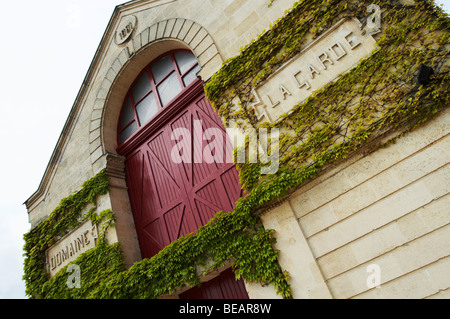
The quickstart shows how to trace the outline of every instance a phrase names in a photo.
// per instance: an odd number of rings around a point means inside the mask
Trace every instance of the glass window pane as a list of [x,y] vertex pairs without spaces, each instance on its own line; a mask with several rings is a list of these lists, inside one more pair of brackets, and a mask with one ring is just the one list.
[[197,63],[197,61],[194,55],[190,53],[186,52],[177,52],[174,54],[181,74],[183,74],[187,72],[187,71]]
[[124,130],[120,135],[120,142],[122,143],[126,141],[131,135],[137,131],[138,127],[136,122],[134,122]]
[[139,79],[135,84],[133,87],[132,91],[134,102],[136,103],[144,97],[147,93],[151,91],[151,86],[149,77],[147,72],[143,72],[143,73]]
[[134,120],[134,113],[132,107],[131,102],[129,97],[127,97],[122,111],[122,115],[120,127],[122,129],[133,120]]
[[143,101],[136,106],[136,110],[138,115],[141,126],[145,124],[158,113],[158,106],[156,100],[155,100],[153,92],[151,94],[146,97]]
[[200,66],[197,65],[193,70],[192,70],[183,78],[184,84],[186,87],[190,85],[192,83],[197,79],[197,72],[201,71],[200,70]]
[[169,77],[158,86],[158,92],[161,99],[161,102],[163,106],[165,106],[171,101],[182,91],[182,87],[176,72],[173,72]]
[[157,83],[161,81],[164,77],[172,71],[174,67],[171,56],[169,55],[162,58],[152,65],[151,68],[155,83]]

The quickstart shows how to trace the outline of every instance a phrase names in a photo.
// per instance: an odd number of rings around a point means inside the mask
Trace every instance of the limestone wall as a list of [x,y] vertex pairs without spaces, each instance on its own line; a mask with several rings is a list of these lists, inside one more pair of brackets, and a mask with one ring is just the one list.
[[[395,143],[368,156],[358,158],[344,164],[300,189],[288,202],[264,215],[263,220],[266,227],[275,229],[282,267],[291,272],[294,297],[335,298],[450,298],[450,182],[450,111],[446,110],[425,126],[402,137]],[[376,278],[377,274],[380,281],[379,289]]]

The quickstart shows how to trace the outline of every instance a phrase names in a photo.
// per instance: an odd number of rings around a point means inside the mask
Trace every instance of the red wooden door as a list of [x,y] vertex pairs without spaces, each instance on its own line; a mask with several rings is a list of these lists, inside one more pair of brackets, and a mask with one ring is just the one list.
[[[226,154],[226,147],[230,143],[225,143],[227,136],[221,121],[202,93],[190,102],[145,139],[133,152],[127,155],[126,168],[127,183],[143,259],[150,258],[173,241],[192,232],[208,222],[220,210],[231,211],[242,194],[237,171],[234,165],[226,162],[225,158]],[[178,163],[173,158],[173,152],[178,152],[180,156],[184,156],[185,161]],[[203,156],[206,149],[206,154],[221,155],[206,161]],[[211,148],[211,142],[219,140],[220,148]],[[210,131],[222,133],[222,136],[207,136]],[[190,132],[176,139],[176,132]]]
[[210,281],[203,284],[199,287],[195,287],[184,293],[180,295],[180,299],[249,299],[243,280],[236,281],[235,276],[231,269],[228,269],[218,276]]

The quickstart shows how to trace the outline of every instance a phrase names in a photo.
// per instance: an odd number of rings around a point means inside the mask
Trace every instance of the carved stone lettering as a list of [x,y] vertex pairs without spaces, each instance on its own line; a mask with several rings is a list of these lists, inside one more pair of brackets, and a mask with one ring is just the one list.
[[376,43],[372,36],[360,29],[360,24],[357,20],[343,19],[331,28],[284,65],[272,75],[263,83],[253,89],[254,100],[258,102],[251,104],[260,122],[267,121],[272,122],[277,121],[282,114],[287,113],[298,103],[304,100],[316,91],[328,83],[335,81],[341,74],[346,72],[358,64],[360,60],[368,56],[376,47]]
[[115,44],[119,45],[123,44],[130,40],[133,33],[137,26],[137,20],[136,16],[129,16],[124,18],[123,18],[118,27],[116,31],[115,40]]

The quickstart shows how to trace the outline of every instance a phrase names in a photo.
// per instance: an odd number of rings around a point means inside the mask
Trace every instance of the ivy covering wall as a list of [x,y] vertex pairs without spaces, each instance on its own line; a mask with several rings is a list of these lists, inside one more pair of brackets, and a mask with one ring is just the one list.
[[[195,233],[177,240],[151,259],[145,259],[126,270],[123,260],[120,243],[108,244],[105,235],[106,230],[114,224],[114,216],[109,210],[96,214],[96,199],[108,192],[108,175],[103,171],[91,180],[87,181],[79,192],[63,200],[50,217],[24,236],[25,242],[25,254],[24,279],[26,283],[26,293],[32,298],[118,298],[122,299],[137,298],[157,298],[162,295],[170,294],[180,287],[190,287],[200,284],[200,275],[204,272],[224,266],[229,260],[233,260],[233,267],[237,277],[243,277],[250,281],[273,283],[285,297],[290,297],[290,289],[286,282],[286,275],[281,270],[277,262],[277,251],[273,249],[271,231],[267,231],[260,227],[257,216],[253,214],[251,203],[240,199],[234,213],[219,212],[217,216]],[[45,251],[49,248],[61,237],[87,220],[91,220],[93,224],[101,225],[99,241],[96,247],[83,254],[76,260],[65,267],[50,279],[45,269]],[[68,275],[67,268],[72,264],[76,264],[81,270],[81,288],[70,288],[67,284]],[[93,206],[83,215],[83,209],[89,204]]]
[[[96,213],[96,202],[99,196],[107,194],[109,187],[107,174],[103,171],[92,179],[84,183],[80,191],[62,200],[57,208],[51,213],[49,217],[28,233],[24,235],[25,246],[24,244],[25,257],[23,278],[26,284],[26,294],[31,297],[40,298],[61,298],[84,297],[86,291],[94,290],[98,283],[113,274],[125,269],[119,244],[108,245],[105,240],[105,234],[107,230],[114,222],[113,213],[109,210],[100,213]],[[82,289],[67,290],[67,266],[50,280],[46,268],[46,250],[52,246],[61,238],[87,220],[91,220],[92,224],[100,225],[100,234],[96,248],[83,254],[75,263],[81,267],[82,275],[84,279]],[[89,209],[85,211],[91,205]]]
[[[269,30],[243,50],[240,55],[225,62],[224,67],[212,77],[206,86],[207,97],[228,125],[232,122],[242,129],[255,128],[277,128],[281,130],[280,145],[280,173],[266,180],[260,177],[261,163],[247,163],[239,165],[242,183],[248,190],[260,183],[270,183],[285,174],[294,186],[321,170],[325,165],[338,161],[387,130],[400,129],[405,132],[428,120],[441,109],[449,105],[449,16],[435,6],[433,1],[416,1],[416,6],[404,6],[398,1],[367,1],[329,0],[325,1],[299,1],[292,10]],[[341,76],[338,81],[328,84],[306,100],[294,105],[291,113],[285,114],[275,123],[260,123],[250,103],[254,102],[252,88],[263,82],[284,63],[300,52],[310,38],[316,38],[341,19],[355,17],[364,23],[370,15],[366,10],[372,3],[381,7],[382,32],[377,42],[378,49],[349,72]],[[436,71],[431,83],[425,86],[417,84],[418,70],[422,64],[430,66]],[[239,106],[233,102],[239,99]]]
[[[24,236],[25,242],[24,278],[28,296],[38,298],[153,298],[172,293],[178,288],[199,285],[201,274],[231,262],[235,275],[252,282],[271,283],[284,298],[291,297],[287,273],[283,272],[277,261],[278,253],[273,247],[274,239],[273,232],[261,226],[259,215],[266,207],[283,198],[306,182],[316,177],[328,167],[370,144],[372,151],[383,145],[371,143],[387,132],[406,132],[424,123],[450,104],[449,87],[450,19],[431,1],[417,1],[416,6],[405,6],[393,1],[309,0],[300,1],[267,31],[243,49],[239,55],[227,61],[205,86],[206,95],[227,124],[234,123],[243,129],[264,127],[283,129],[280,141],[280,168],[277,174],[261,177],[260,171],[262,163],[239,163],[241,183],[250,192],[239,200],[234,211],[230,213],[219,212],[213,219],[194,234],[178,239],[151,259],[145,259],[126,270],[119,244],[108,244],[105,239],[105,231],[114,224],[113,211],[96,213],[96,199],[108,193],[108,178],[105,171],[84,184],[79,192],[63,200],[50,217]],[[382,32],[377,40],[378,49],[334,83],[329,83],[305,101],[299,101],[291,113],[283,115],[277,123],[259,123],[252,107],[252,88],[265,80],[283,64],[300,52],[309,38],[319,36],[342,18],[357,18],[363,22],[368,18],[367,7],[374,2],[382,9]],[[88,219],[100,225],[102,230],[98,245],[73,262],[81,267],[81,289],[69,289],[66,284],[67,276],[66,267],[50,280],[45,269],[45,251],[69,231]],[[417,84],[417,74],[421,64],[433,67],[435,74],[427,85]],[[88,203],[93,207],[86,213],[82,214]]]

